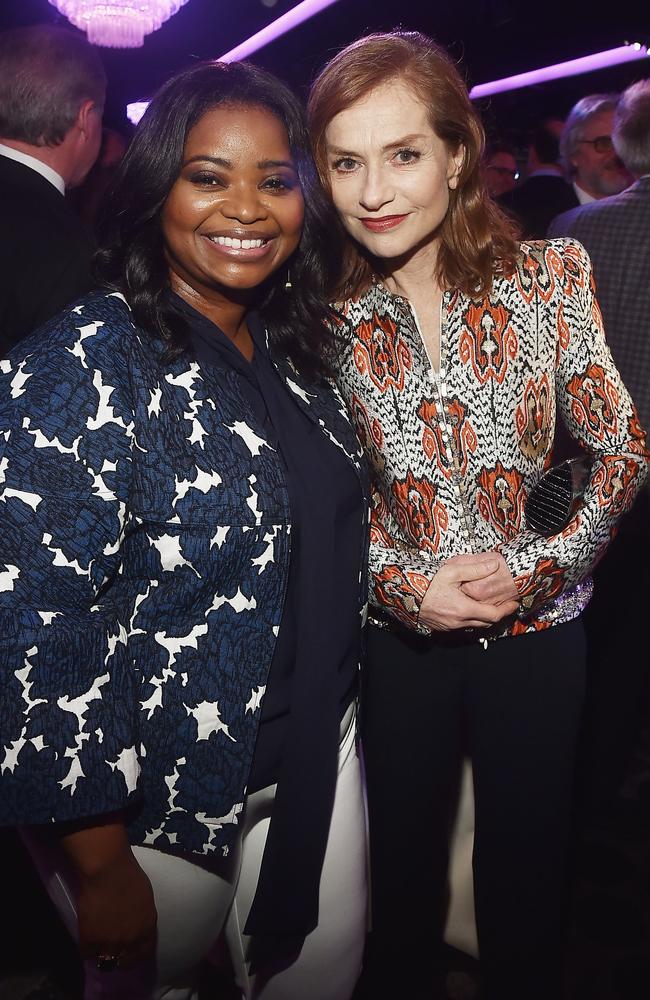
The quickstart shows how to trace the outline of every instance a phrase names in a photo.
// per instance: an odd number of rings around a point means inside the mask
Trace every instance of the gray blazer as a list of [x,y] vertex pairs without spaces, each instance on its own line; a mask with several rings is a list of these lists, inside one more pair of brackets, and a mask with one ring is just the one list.
[[650,177],[646,175],[621,194],[579,207],[558,216],[551,222],[549,237],[569,236],[577,239],[585,246],[592,260],[598,302],[602,312],[607,339],[615,361],[624,382],[636,404],[642,425],[647,428],[650,424]]

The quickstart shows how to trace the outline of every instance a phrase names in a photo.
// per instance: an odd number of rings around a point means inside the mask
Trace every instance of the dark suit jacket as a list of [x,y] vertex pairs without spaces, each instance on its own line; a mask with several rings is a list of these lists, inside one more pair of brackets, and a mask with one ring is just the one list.
[[548,227],[552,219],[557,215],[578,205],[578,200],[573,188],[559,175],[542,175],[529,177],[523,184],[500,199],[500,205],[520,223],[523,239],[546,239]]
[[572,236],[585,246],[592,260],[598,301],[601,307],[607,340],[620,373],[638,408],[642,424],[647,428],[650,422],[650,177],[645,177],[620,194],[579,207],[556,218],[549,229],[549,236]]
[[27,166],[0,155],[0,357],[5,357],[11,347],[38,326],[53,316],[71,301],[86,293],[91,286],[89,268],[92,246],[86,230],[66,200],[49,181]]

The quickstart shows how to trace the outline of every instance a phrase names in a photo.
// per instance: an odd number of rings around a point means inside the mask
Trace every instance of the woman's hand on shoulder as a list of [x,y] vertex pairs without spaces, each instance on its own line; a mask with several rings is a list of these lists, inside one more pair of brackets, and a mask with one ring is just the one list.
[[128,968],[153,956],[155,952],[157,915],[151,883],[133,855],[123,823],[115,822],[76,831],[61,838],[61,844],[73,867],[77,878],[77,894],[76,898],[80,949],[84,959],[95,960],[101,956],[116,957],[120,968]]
[[[465,628],[488,628],[517,611],[516,589],[510,576],[513,591],[509,591],[501,578],[503,573],[502,565],[507,567],[500,553],[488,552],[487,553],[458,555],[444,562],[431,581],[421,605],[419,615],[419,623],[439,632]],[[479,596],[466,588],[472,588],[478,585],[484,585],[485,592],[502,595],[501,600],[486,596]],[[497,577],[494,586],[488,583]]]

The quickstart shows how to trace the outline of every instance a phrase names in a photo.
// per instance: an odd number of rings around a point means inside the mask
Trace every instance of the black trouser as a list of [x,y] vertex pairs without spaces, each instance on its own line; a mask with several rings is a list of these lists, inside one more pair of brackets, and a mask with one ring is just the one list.
[[647,723],[650,658],[645,632],[645,624],[650,608],[650,488],[646,487],[620,525],[620,529],[594,574],[594,596],[584,615],[587,640],[587,696],[580,773],[582,800],[588,816],[606,811],[622,781],[637,743],[641,725]]
[[489,642],[487,650],[468,634],[432,639],[369,627],[368,660],[363,683],[362,732],[369,796],[373,929],[367,967],[368,995],[416,998],[434,996],[445,909],[450,811],[455,798],[460,755],[465,748],[472,758],[476,808],[474,864],[476,914],[485,999],[552,1000],[558,996],[575,750],[584,692],[584,640],[581,622],[572,622],[535,634]]

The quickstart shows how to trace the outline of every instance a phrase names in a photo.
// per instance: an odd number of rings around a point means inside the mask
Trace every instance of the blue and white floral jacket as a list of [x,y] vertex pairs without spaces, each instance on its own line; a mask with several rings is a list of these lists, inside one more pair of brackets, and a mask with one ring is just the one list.
[[[173,851],[226,852],[237,831],[261,713],[260,706],[281,618],[290,556],[290,515],[287,491],[278,457],[240,395],[235,372],[182,359],[164,366],[150,338],[136,327],[121,295],[99,293],[89,296],[18,347],[0,369],[0,822],[7,824],[61,821],[132,807],[131,841]],[[340,399],[329,385],[305,383],[285,360],[275,364],[299,405],[345,453],[366,487],[359,446]],[[366,580],[359,580],[360,612],[366,600]],[[359,540],[365,565],[366,530]]]

